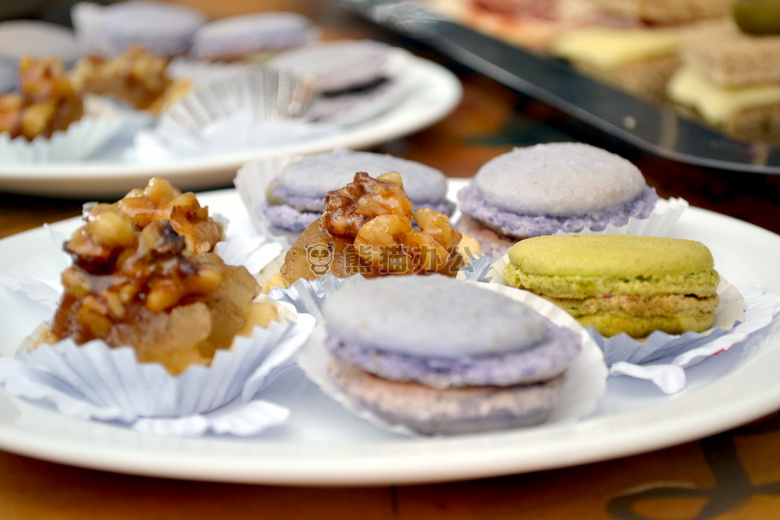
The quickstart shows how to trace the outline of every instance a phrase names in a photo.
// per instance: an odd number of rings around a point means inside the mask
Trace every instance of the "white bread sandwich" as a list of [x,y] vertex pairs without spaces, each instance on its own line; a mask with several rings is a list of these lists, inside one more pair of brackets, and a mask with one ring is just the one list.
[[708,124],[714,126],[735,137],[771,142],[780,142],[780,34],[753,34],[741,29],[731,17],[720,21],[697,25],[686,33],[682,53],[683,64],[672,77],[668,85],[668,96],[675,103],[688,110]]
[[706,19],[723,18],[729,14],[730,0],[590,0],[596,10],[593,16],[593,23],[588,26],[568,31],[556,40],[552,48],[553,54],[568,60],[580,72],[647,100],[660,102],[665,100],[666,83],[680,63],[679,51],[682,45],[684,29],[693,23]]

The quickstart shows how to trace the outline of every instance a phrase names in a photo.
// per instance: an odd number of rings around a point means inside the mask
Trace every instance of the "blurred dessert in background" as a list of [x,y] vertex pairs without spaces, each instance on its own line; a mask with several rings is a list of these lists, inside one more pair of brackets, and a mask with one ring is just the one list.
[[220,19],[209,22],[199,28],[194,35],[190,54],[194,59],[217,60],[228,60],[242,59],[254,62],[266,60],[281,51],[316,41],[320,36],[321,30],[312,24],[310,20],[302,15],[290,12],[259,12]]
[[701,20],[723,18],[730,12],[731,0],[589,0],[594,8],[591,25],[570,30],[563,34],[553,43],[552,50],[554,55],[567,59],[580,72],[645,99],[653,101],[665,101],[667,81],[680,64],[679,50],[682,44],[684,29]]
[[[698,25],[686,33],[682,53],[682,65],[671,78],[668,87],[668,97],[689,113],[735,137],[778,143],[780,139],[780,22],[775,29],[775,34],[766,32],[752,33],[749,22],[743,22],[741,27],[731,18]],[[780,2],[773,2],[778,14],[775,20],[780,21]],[[762,28],[771,15],[759,17]],[[769,6],[772,2],[763,2]]]
[[149,52],[138,45],[113,58],[93,54],[78,61],[68,76],[77,92],[111,96],[127,103],[137,110],[145,110],[157,114],[188,92],[191,88],[187,80],[175,80],[167,73],[168,59]]
[[29,141],[39,136],[50,137],[54,132],[65,130],[74,122],[80,119],[85,112],[81,94],[74,89],[65,72],[62,62],[57,58],[33,58],[24,56],[19,61],[19,90],[0,97],[0,133],[9,133],[11,138],[23,137]]
[[78,42],[87,53],[96,53],[112,57],[120,54],[136,46],[141,46],[149,51],[169,58],[186,54],[191,47],[196,30],[207,21],[205,14],[197,9],[172,3],[143,0],[129,0],[104,6],[93,2],[78,2],[71,8],[71,17]]
[[0,22],[0,93],[6,93],[17,88],[18,84],[17,74],[20,58],[27,56],[35,58],[50,57],[56,57],[61,59],[66,67],[71,66],[82,54],[72,30],[57,24],[36,20],[9,20]]
[[590,24],[592,7],[589,0],[424,0],[422,2],[446,17],[500,39],[532,51],[547,54],[553,42],[561,35],[576,27]]

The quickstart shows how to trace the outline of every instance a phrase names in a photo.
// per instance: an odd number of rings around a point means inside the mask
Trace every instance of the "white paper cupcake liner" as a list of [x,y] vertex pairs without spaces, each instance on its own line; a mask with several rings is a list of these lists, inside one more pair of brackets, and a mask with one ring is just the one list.
[[153,162],[198,156],[217,156],[229,154],[259,154],[264,150],[270,150],[336,134],[340,131],[336,125],[309,122],[308,115],[314,93],[308,79],[286,71],[278,71],[263,67],[252,67],[241,73],[230,74],[199,85],[182,99],[165,110],[152,130],[137,132],[132,147],[126,152],[126,159],[142,162]]
[[313,83],[309,78],[284,70],[277,70],[266,67],[253,67],[245,69],[243,73],[231,74],[227,77],[219,77],[200,84],[189,94],[165,111],[161,117],[160,125],[176,127],[187,133],[196,134],[209,124],[217,120],[242,111],[248,111],[254,121],[264,121],[286,119],[305,119],[314,97]]
[[[581,352],[575,357],[565,375],[563,394],[547,421],[534,427],[543,427],[550,424],[573,423],[588,416],[594,411],[599,400],[606,392],[607,369],[602,352],[585,330],[567,313],[549,302],[530,293],[495,284],[482,284],[470,280],[462,283],[478,284],[486,289],[498,292],[529,306],[557,325],[565,327],[577,332],[581,340]],[[352,413],[378,427],[388,431],[409,436],[421,435],[403,425],[391,423],[356,403],[331,381],[327,374],[328,354],[323,344],[325,337],[324,321],[320,321],[299,355],[298,364],[305,374],[327,395],[339,403]],[[295,301],[301,302],[303,308],[318,307],[327,295],[328,291],[337,290],[340,285],[325,281],[317,284],[302,284],[295,288]]]
[[85,101],[85,115],[79,120],[74,122],[64,131],[57,131],[49,138],[40,135],[30,142],[23,137],[11,139],[8,133],[0,133],[0,162],[28,164],[39,163],[76,161],[85,159],[96,153],[112,138],[122,130],[124,119],[120,111],[116,110],[111,103],[94,96],[86,96]]
[[[360,275],[354,275],[347,278],[339,278],[330,273],[324,276],[313,280],[299,279],[286,288],[277,287],[268,292],[268,296],[276,301],[292,306],[296,312],[314,316],[318,323],[323,320],[321,309],[327,295],[344,286],[362,282],[366,279]],[[273,275],[274,271],[269,265],[269,273]]]
[[[8,393],[53,407],[62,413],[80,418],[123,422],[140,431],[179,436],[196,436],[211,432],[238,435],[252,435],[285,421],[290,411],[254,397],[282,371],[293,366],[296,353],[314,326],[314,317],[297,313],[291,305],[277,303],[280,316],[286,323],[273,323],[268,329],[256,328],[252,338],[237,337],[231,349],[218,351],[211,366],[194,366],[178,376],[171,376],[162,365],[154,363],[138,363],[131,347],[110,348],[101,340],[78,346],[68,339],[53,345],[42,345],[13,359],[0,358],[0,384]],[[244,265],[248,270],[259,269],[279,251],[279,246],[262,237],[249,237],[227,224],[228,240],[218,243],[217,250],[225,263],[231,265]],[[0,283],[32,300],[55,310],[62,291],[59,281],[44,281],[21,272],[11,272],[0,276]],[[52,232],[52,240],[60,245],[65,238]],[[63,253],[62,268],[68,267],[69,259]],[[38,336],[37,330],[27,340],[26,347]],[[273,300],[261,295],[258,299]]]
[[267,204],[267,191],[269,186],[279,175],[286,166],[298,158],[297,156],[276,156],[252,161],[242,166],[238,171],[234,181],[234,185],[256,231],[262,235],[266,236],[283,245],[287,248],[294,243],[299,234],[275,226],[269,222],[265,215],[264,210]]
[[[605,338],[591,327],[586,328],[604,353],[605,359],[612,375],[624,375],[651,380],[665,393],[673,394],[685,388],[686,382],[683,368],[699,363],[708,357],[725,351],[746,339],[748,335],[769,325],[776,314],[780,313],[780,296],[749,289],[741,290],[721,278],[717,291],[720,298],[720,304],[716,310],[714,324],[710,329],[702,332],[690,332],[680,335],[672,335],[658,330],[644,339],[635,339],[625,334]],[[472,273],[472,279],[479,277],[493,284],[505,285],[503,278],[503,270],[509,260],[506,255],[487,268],[480,264],[485,271]]]
[[[615,376],[622,375],[653,381],[664,393],[673,394],[685,389],[686,381],[684,369],[698,364],[710,357],[726,352],[733,347],[761,334],[773,327],[776,329],[780,321],[777,317],[780,313],[780,295],[766,294],[761,289],[744,289],[739,292],[743,295],[746,308],[744,320],[735,324],[733,328],[727,330],[717,329],[709,334],[697,337],[687,334],[679,337],[679,343],[668,348],[661,349],[652,355],[653,361],[644,361],[640,364],[624,361],[617,361],[610,365],[610,374]],[[609,340],[603,346],[617,353],[624,347],[629,347],[623,352],[630,353],[631,343],[621,346],[622,337],[611,346]],[[634,351],[636,355],[641,355],[641,346]],[[658,341],[662,341],[663,337],[659,336]],[[659,360],[658,354],[664,354]]]
[[154,425],[148,420],[143,423],[148,430],[158,429],[174,435],[192,435],[229,428],[226,424],[236,419],[223,411],[210,417],[219,422],[213,423],[207,415],[229,404],[239,414],[251,413],[258,421],[243,429],[256,433],[281,422],[287,417],[287,411],[273,404],[245,406],[281,372],[293,366],[297,352],[309,335],[314,325],[314,317],[295,313],[283,306],[279,312],[284,323],[274,322],[267,329],[256,327],[251,337],[236,337],[231,348],[218,350],[209,366],[194,365],[178,375],[171,375],[160,363],[139,363],[131,347],[110,348],[104,341],[96,340],[77,346],[70,338],[51,345],[42,344],[30,350],[39,330],[28,337],[16,358],[0,360],[0,383],[8,393],[54,406],[59,412],[83,418],[118,421],[133,424],[142,418],[157,419],[188,418],[188,421],[167,421]]

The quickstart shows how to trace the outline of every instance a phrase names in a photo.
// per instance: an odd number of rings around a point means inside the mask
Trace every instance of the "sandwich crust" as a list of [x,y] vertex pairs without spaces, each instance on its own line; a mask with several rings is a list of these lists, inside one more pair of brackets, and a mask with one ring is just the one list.
[[634,20],[655,23],[672,24],[690,22],[701,19],[722,17],[728,14],[731,4],[731,0],[591,0],[594,7],[608,13],[622,16]]
[[742,32],[730,18],[698,24],[685,33],[682,54],[683,61],[699,70],[717,84],[727,86],[780,83],[780,35],[752,35]]

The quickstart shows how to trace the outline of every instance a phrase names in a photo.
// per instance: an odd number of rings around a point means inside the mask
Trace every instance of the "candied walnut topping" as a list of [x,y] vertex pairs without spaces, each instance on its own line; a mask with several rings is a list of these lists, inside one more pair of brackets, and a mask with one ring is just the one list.
[[8,132],[13,139],[21,136],[30,141],[39,136],[50,137],[54,132],[66,130],[70,124],[80,119],[84,114],[83,99],[74,89],[64,72],[62,63],[56,58],[49,57],[36,59],[24,56],[19,61],[19,91],[0,97],[0,132]]
[[408,219],[412,213],[412,203],[408,198],[402,188],[400,175],[394,172],[381,176],[377,179],[371,178],[367,173],[357,172],[352,183],[347,184],[344,188],[330,192],[326,195],[325,210],[322,216],[322,228],[335,236],[355,237],[359,229],[368,221],[380,215],[395,215]]
[[141,228],[156,220],[163,219],[169,220],[176,233],[183,236],[189,249],[197,253],[212,251],[218,241],[222,240],[222,226],[208,215],[208,208],[202,207],[193,193],[182,193],[173,187],[167,180],[159,178],[152,178],[144,189],[134,189],[116,203],[117,207],[130,218],[134,226]]
[[330,192],[326,197],[326,208],[321,218],[313,223],[302,233],[286,255],[281,274],[286,282],[291,283],[300,278],[313,279],[328,273],[341,277],[359,274],[368,277],[394,275],[439,273],[454,276],[464,260],[457,248],[462,235],[451,226],[447,216],[428,208],[421,208],[412,213],[412,203],[403,191],[400,174],[392,172],[373,179],[367,173],[357,172],[352,183],[341,189]]
[[[236,334],[249,334],[253,325],[265,326],[275,315],[275,309],[257,309],[254,300],[261,288],[245,268],[226,265],[212,250],[221,233],[219,227],[208,215],[207,208],[201,208],[194,197],[186,197],[164,180],[154,179],[145,190],[131,192],[130,196],[114,204],[99,204],[92,208],[84,225],[73,233],[65,248],[73,260],[73,265],[62,273],[63,296],[50,329],[43,334],[39,341],[52,343],[68,337],[80,344],[99,338],[114,347],[128,345],[133,347],[139,360],[162,362],[172,374],[179,373],[193,363],[208,364],[217,348],[229,348]],[[203,241],[201,228],[206,228],[212,239]]]

